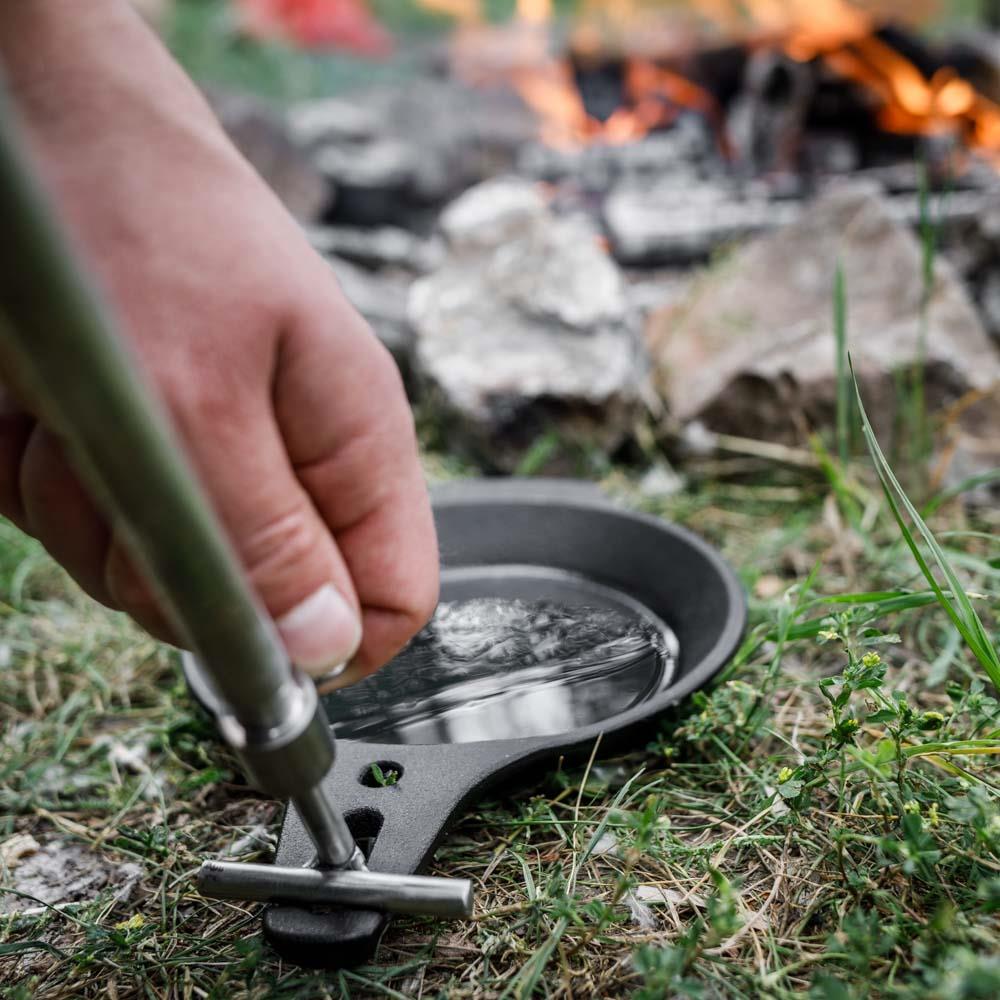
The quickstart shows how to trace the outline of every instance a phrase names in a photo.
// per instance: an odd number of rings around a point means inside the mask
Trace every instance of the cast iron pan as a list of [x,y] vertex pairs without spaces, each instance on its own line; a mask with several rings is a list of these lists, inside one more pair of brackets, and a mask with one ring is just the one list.
[[[642,690],[606,673],[572,695],[573,711],[561,703],[509,701],[497,711],[473,709],[466,719],[421,718],[424,707],[435,700],[435,691],[422,692],[403,654],[358,690],[326,696],[326,706],[338,738],[338,757],[327,782],[374,871],[412,873],[424,868],[452,821],[487,788],[533,765],[544,765],[560,756],[589,751],[600,734],[602,751],[641,740],[658,715],[707,683],[732,656],[743,632],[746,611],[742,589],[732,571],[712,548],[694,535],[658,519],[615,507],[591,484],[563,481],[494,479],[451,483],[434,491],[434,505],[442,562],[442,602],[489,598],[556,601],[635,617],[677,654],[655,683]],[[371,956],[389,919],[383,913],[344,909],[315,910],[271,904],[264,913],[265,935],[282,956],[302,965],[332,967],[358,964]],[[287,810],[278,848],[277,864],[300,866],[312,863],[314,849],[293,808]],[[384,706],[398,696],[405,705],[394,721],[371,722],[363,710],[365,696]],[[397,783],[383,787],[372,778],[371,763],[401,775]]]

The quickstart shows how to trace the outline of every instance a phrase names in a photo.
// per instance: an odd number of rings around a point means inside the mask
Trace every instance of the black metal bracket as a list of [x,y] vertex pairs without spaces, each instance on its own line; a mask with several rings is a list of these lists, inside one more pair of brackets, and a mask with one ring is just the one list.
[[[367,856],[370,869],[380,872],[410,874],[423,870],[452,822],[486,786],[498,783],[539,756],[549,756],[551,739],[503,741],[448,745],[394,745],[339,741],[336,763],[326,781],[330,792]],[[283,957],[298,964],[315,967],[341,967],[362,963],[373,953],[390,918],[384,913],[346,909],[310,909],[278,904],[268,906],[263,919],[266,938]],[[276,860],[277,865],[301,866],[313,863],[315,853],[307,832],[291,806],[286,812]],[[373,762],[384,772],[396,772],[399,780],[381,787],[372,775]]]

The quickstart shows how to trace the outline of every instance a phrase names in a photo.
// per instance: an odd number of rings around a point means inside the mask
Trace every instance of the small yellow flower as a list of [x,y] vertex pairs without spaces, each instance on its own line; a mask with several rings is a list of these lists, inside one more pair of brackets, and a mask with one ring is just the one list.
[[937,827],[940,822],[937,803],[932,803],[928,812],[928,820],[932,828],[933,827]]
[[780,785],[790,780],[794,772],[794,770],[786,766],[779,771],[777,778]]
[[145,922],[144,918],[141,914],[137,913],[127,919],[120,921],[114,925],[115,929],[120,930],[131,930],[138,929],[144,926]]
[[904,812],[911,815],[919,815],[921,810],[920,804],[916,800],[912,799],[904,803],[903,808]]
[[862,664],[867,668],[872,668],[879,665],[881,662],[881,656],[876,652],[868,652],[862,658]]
[[838,632],[836,630],[826,629],[818,631],[818,637],[824,641],[832,641],[839,638]]

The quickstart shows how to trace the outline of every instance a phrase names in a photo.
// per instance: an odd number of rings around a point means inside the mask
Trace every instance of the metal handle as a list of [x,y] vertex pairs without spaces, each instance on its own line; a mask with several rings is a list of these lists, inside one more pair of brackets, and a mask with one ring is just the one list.
[[201,894],[210,898],[318,905],[337,905],[405,914],[424,914],[447,918],[466,918],[472,915],[473,907],[472,883],[465,879],[446,879],[422,876],[330,869],[299,868],[245,863],[205,861],[199,870],[198,887]]
[[[274,626],[253,591],[159,404],[79,267],[22,154],[3,89],[0,84],[0,316],[0,368],[62,438],[75,467],[154,586],[178,634],[189,644],[223,705],[218,727],[264,790],[292,798],[314,842],[320,864],[364,868],[363,859],[344,820],[321,783],[334,760],[334,739],[311,682],[292,670]],[[383,902],[415,900],[420,895],[403,883],[381,886]],[[435,895],[424,884],[425,903],[434,913]]]
[[[303,794],[319,784],[333,762],[333,738],[314,692],[294,676],[275,628],[254,593],[163,412],[111,320],[78,266],[20,150],[9,108],[0,87],[0,215],[4,233],[0,246],[0,363],[4,375],[37,408],[60,437],[74,465],[152,583],[179,635],[192,647],[226,708],[220,728],[265,790],[278,794]],[[329,846],[345,838],[342,820],[335,830],[317,830],[317,848],[327,863],[342,863],[355,849],[343,843],[334,857]],[[329,820],[333,808],[313,814]]]
[[38,408],[66,446],[74,464],[157,589],[173,624],[207,667],[221,696],[248,728],[269,729],[283,721],[291,670],[275,630],[247,583],[234,554],[186,462],[169,425],[123,341],[114,335],[112,321],[77,265],[19,149],[5,96],[0,92],[0,218],[4,232],[0,247],[0,356],[4,374]]

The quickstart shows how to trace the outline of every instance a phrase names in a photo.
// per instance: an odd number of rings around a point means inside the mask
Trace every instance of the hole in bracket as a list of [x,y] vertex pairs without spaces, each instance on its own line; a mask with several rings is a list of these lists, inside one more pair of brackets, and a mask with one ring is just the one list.
[[381,812],[373,808],[366,807],[349,811],[344,815],[344,819],[366,861],[369,859],[376,840],[384,822],[384,817]]
[[402,777],[404,772],[403,765],[390,760],[379,760],[371,763],[364,768],[358,780],[362,785],[372,788],[378,788],[391,787],[397,785]]

